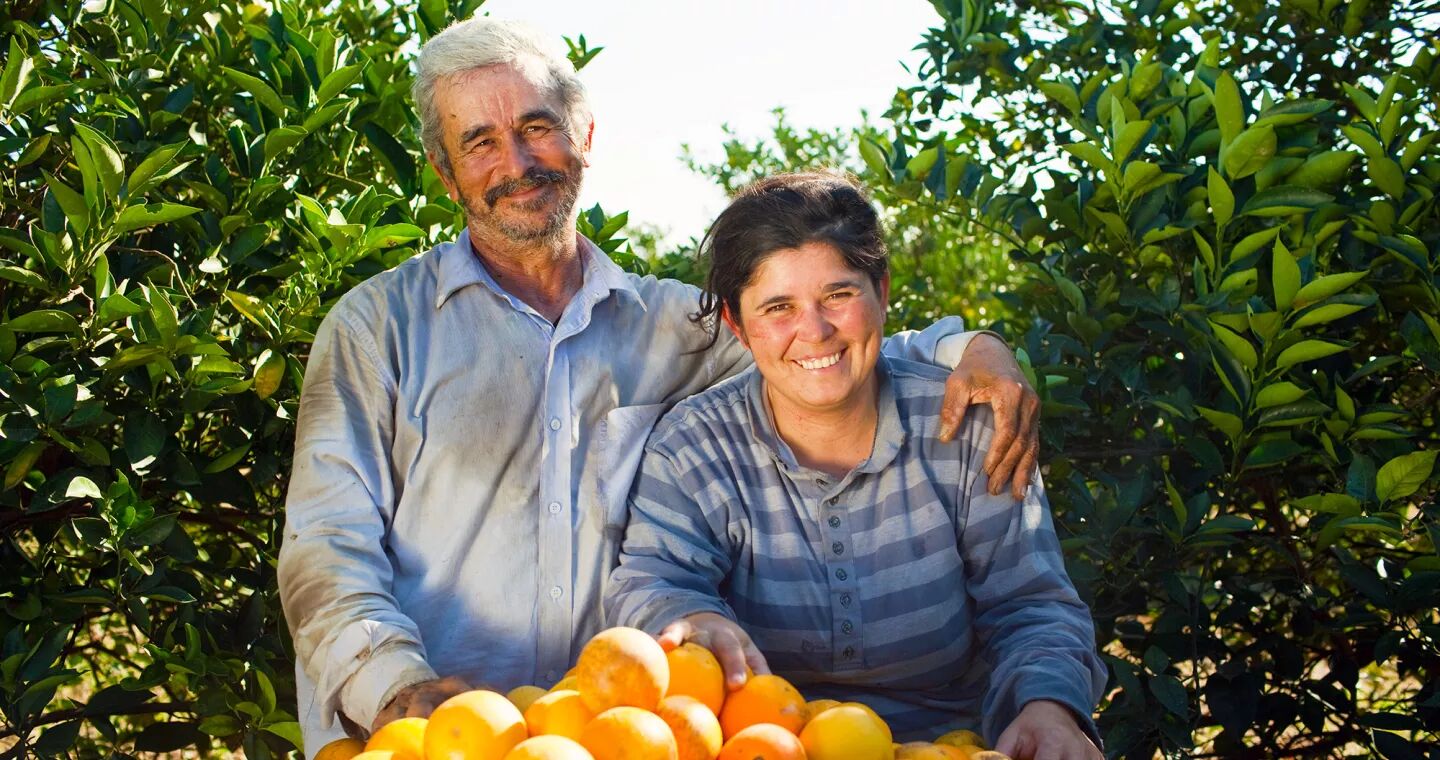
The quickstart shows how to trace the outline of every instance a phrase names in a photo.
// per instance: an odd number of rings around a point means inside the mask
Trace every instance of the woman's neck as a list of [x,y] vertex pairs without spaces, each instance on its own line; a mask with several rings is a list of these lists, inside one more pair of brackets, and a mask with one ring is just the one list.
[[845,475],[871,455],[878,422],[878,383],[872,374],[866,393],[857,394],[856,402],[834,410],[811,410],[794,405],[782,396],[773,392],[767,382],[765,395],[778,436],[789,446],[799,465],[824,472],[838,478]]

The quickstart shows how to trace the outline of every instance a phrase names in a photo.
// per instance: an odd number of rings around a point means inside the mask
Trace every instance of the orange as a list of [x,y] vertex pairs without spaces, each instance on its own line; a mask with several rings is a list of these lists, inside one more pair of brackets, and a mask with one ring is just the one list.
[[703,703],[694,697],[683,695],[674,695],[663,698],[655,712],[669,725],[676,740],[679,760],[714,760],[723,745],[722,729],[714,713]]
[[713,654],[707,649],[691,642],[686,642],[666,653],[670,674],[670,682],[667,695],[684,695],[696,698],[718,716],[725,698],[725,686],[723,669]]
[[441,704],[431,715],[424,742],[425,760],[500,760],[517,744],[528,737],[525,722],[518,708],[501,694],[486,690],[472,690],[452,697]]
[[395,753],[395,760],[424,760],[424,737],[428,721],[424,718],[414,717],[407,717],[395,720],[383,726],[371,736],[365,745],[365,751],[389,750]]
[[1011,760],[1010,756],[1000,752],[992,750],[982,750],[969,755],[969,760]]
[[573,690],[560,690],[548,693],[538,699],[525,711],[524,716],[530,736],[549,735],[560,735],[578,741],[582,730],[596,716],[585,704],[579,693]]
[[841,702],[831,699],[818,699],[807,702],[803,711],[802,716],[806,723],[816,715],[832,707],[838,706]]
[[354,738],[343,738],[327,743],[310,760],[351,760],[357,755],[364,751],[364,742]]
[[504,756],[504,760],[593,760],[593,756],[582,746],[574,740],[561,736],[534,736],[517,744],[509,753]]
[[808,760],[892,760],[895,755],[890,728],[868,708],[853,702],[847,702],[816,715],[804,728],[800,735]]
[[981,749],[988,749],[988,746],[980,735],[973,731],[961,729],[948,732],[935,740],[936,744],[950,745],[958,747],[963,746],[972,746]]
[[895,754],[895,760],[965,760],[969,756],[958,748],[953,746],[917,741],[900,745]]
[[602,712],[584,728],[580,742],[597,760],[678,760],[678,752],[675,738],[666,722],[654,713],[636,707],[620,706]]
[[575,676],[571,675],[565,676],[548,690],[551,692],[562,690],[577,690],[577,682]]
[[669,683],[669,668],[664,650],[657,641],[642,631],[632,628],[616,627],[600,632],[587,643],[578,657],[575,675],[576,687],[589,707],[597,714],[616,706],[631,706],[653,711],[667,691]]
[[805,751],[799,740],[793,733],[778,725],[766,723],[760,723],[746,727],[738,732],[725,743],[716,760],[806,760]]
[[398,760],[397,753],[390,750],[376,750],[362,752],[354,756],[351,760]]
[[521,685],[507,692],[506,696],[523,714],[532,703],[541,696],[547,693],[547,690],[538,686],[530,685]]
[[775,675],[757,675],[747,680],[742,687],[728,694],[719,717],[723,732],[727,740],[748,726],[760,723],[773,723],[793,733],[798,733],[804,724],[805,699],[787,680]]

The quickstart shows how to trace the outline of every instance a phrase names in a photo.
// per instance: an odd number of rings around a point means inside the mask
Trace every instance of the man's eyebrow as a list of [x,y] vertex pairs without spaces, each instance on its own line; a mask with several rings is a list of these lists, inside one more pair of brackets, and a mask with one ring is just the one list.
[[474,126],[469,129],[462,134],[460,140],[460,145],[463,147],[478,138],[486,135],[495,131],[494,126],[488,123]]
[[560,117],[554,112],[545,108],[541,108],[527,112],[520,117],[520,123],[542,120],[549,121],[553,123],[560,123]]

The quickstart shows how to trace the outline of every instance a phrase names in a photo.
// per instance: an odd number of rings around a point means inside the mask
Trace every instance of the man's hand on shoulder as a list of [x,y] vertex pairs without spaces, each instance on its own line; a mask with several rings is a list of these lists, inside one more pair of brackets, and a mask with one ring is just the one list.
[[1080,727],[1075,717],[1069,709],[1060,703],[1048,700],[1036,700],[1026,704],[1019,714],[1004,731],[996,743],[996,750],[1018,760],[1104,760],[1104,756]]
[[984,466],[989,479],[991,493],[998,495],[1009,482],[1014,498],[1021,499],[1029,485],[1038,459],[1040,404],[1038,396],[1026,379],[1008,346],[993,335],[983,334],[975,337],[966,348],[959,364],[947,379],[940,438],[944,442],[953,439],[970,404],[979,403],[990,404],[994,414],[995,431]]
[[471,686],[461,678],[452,676],[421,682],[402,688],[377,715],[370,729],[372,734],[388,723],[406,717],[428,717],[443,702],[453,696],[471,690]]

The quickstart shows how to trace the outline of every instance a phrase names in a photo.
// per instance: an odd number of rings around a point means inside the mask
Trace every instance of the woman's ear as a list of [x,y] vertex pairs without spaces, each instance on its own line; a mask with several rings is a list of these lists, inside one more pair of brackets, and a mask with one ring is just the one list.
[[882,306],[888,309],[891,280],[890,272],[887,270],[882,276],[879,283],[879,295]]
[[722,305],[720,312],[722,320],[726,326],[745,348],[749,348],[741,323],[736,319],[728,305]]

